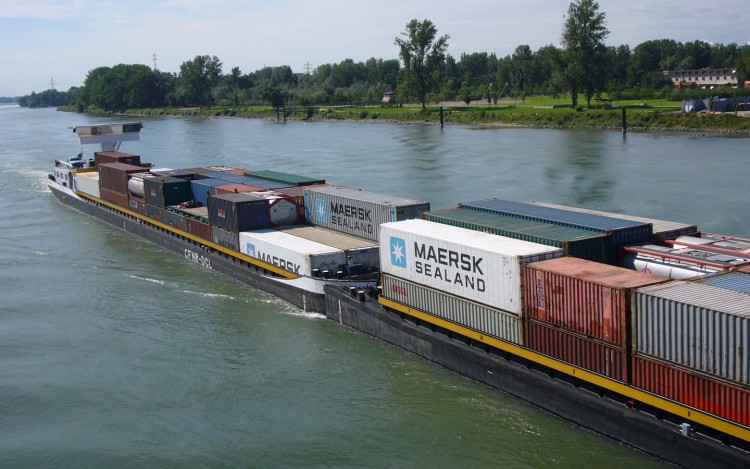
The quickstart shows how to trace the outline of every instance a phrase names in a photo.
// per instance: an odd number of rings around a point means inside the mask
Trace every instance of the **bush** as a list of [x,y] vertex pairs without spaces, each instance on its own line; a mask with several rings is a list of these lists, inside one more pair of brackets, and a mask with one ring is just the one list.
[[368,115],[368,111],[364,110],[362,110],[361,112],[360,110],[359,117],[361,119],[365,119]]

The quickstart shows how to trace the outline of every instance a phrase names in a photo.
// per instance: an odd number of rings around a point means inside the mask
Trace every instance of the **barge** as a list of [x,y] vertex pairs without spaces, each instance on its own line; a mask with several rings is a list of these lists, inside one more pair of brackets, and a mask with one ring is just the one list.
[[[681,368],[647,353],[649,344],[635,343],[633,337],[645,337],[657,344],[659,329],[642,327],[634,331],[636,316],[625,296],[647,302],[672,282],[666,278],[633,272],[612,265],[628,243],[652,242],[657,229],[653,223],[640,224],[633,219],[612,226],[604,219],[563,220],[562,231],[547,226],[556,220],[538,219],[542,210],[532,210],[532,218],[523,218],[523,208],[492,201],[466,204],[465,213],[430,212],[427,202],[387,197],[331,185],[318,178],[294,177],[273,171],[261,171],[253,178],[237,168],[212,167],[181,170],[152,168],[119,151],[120,142],[137,140],[141,124],[112,124],[76,127],[81,143],[103,145],[95,159],[82,155],[57,161],[47,184],[57,199],[66,205],[251,286],[270,293],[303,310],[325,314],[330,319],[408,351],[455,372],[508,393],[571,422],[683,467],[750,467],[750,393],[745,362],[724,365],[727,376],[714,376],[711,367],[697,368],[690,363]],[[252,226],[250,231],[232,231],[227,224],[212,236],[209,210],[184,203],[169,207],[168,189],[187,187],[178,180],[188,174],[204,174],[203,183],[187,186],[208,187],[212,194],[199,194],[210,205],[212,200],[268,207],[257,200],[215,191],[216,187],[247,185],[251,190],[282,191],[287,183],[290,195],[305,196],[298,225],[275,226],[261,217],[270,226]],[[606,327],[569,319],[580,313],[574,307],[553,321],[544,309],[531,311],[529,305],[541,306],[545,284],[563,277],[596,286],[597,294],[611,305],[616,297],[623,300],[611,310],[620,315],[599,319]],[[732,346],[745,351],[748,342],[750,310],[743,310],[748,292],[737,291],[737,280],[678,285],[678,289],[699,288],[702,296],[713,288],[735,288],[730,297],[741,313],[732,315],[738,343]],[[258,256],[248,246],[255,239],[297,246],[301,257],[291,269],[283,254]],[[127,193],[128,183],[145,171],[161,179],[141,185],[152,189],[161,208]],[[311,227],[326,223],[325,206],[339,207],[341,216],[350,216],[356,223],[341,222],[344,229],[330,236]],[[492,267],[505,266],[508,285],[487,287],[483,274],[493,257]],[[311,243],[343,248],[343,259],[328,265],[314,255],[336,258],[335,249],[320,249]],[[741,257],[728,265],[732,275],[750,275]],[[512,281],[524,276],[537,279],[538,291]],[[423,266],[409,272],[398,270],[417,257]],[[204,182],[234,172],[226,184]],[[594,260],[578,260],[571,252],[590,253]],[[494,217],[487,214],[501,206],[508,213]],[[96,174],[114,178],[108,183],[96,182]],[[290,219],[289,205],[282,202],[285,221]],[[606,230],[616,232],[615,243],[610,242]],[[233,207],[215,209],[214,218]],[[619,282],[594,279],[597,273]],[[373,253],[380,256],[377,268],[373,268]],[[304,241],[288,242],[297,232]],[[106,188],[125,182],[118,192]],[[366,210],[379,213],[375,223]],[[448,224],[427,225],[440,218]],[[711,305],[698,305],[702,311],[711,311]],[[705,405],[721,395],[718,405]],[[350,204],[338,197],[356,197]],[[515,221],[500,225],[503,216]],[[690,235],[690,225],[678,234]],[[545,246],[528,240],[548,240]],[[360,232],[364,237],[343,239]],[[471,296],[461,293],[471,285]],[[431,251],[426,239],[438,247]],[[693,394],[686,400],[685,388]],[[602,213],[584,215],[608,217]]]

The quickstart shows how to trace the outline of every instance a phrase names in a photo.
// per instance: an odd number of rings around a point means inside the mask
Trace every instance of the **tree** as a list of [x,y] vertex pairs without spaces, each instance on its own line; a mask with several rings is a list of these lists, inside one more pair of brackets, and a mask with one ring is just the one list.
[[445,52],[448,46],[449,35],[445,35],[436,40],[437,28],[427,19],[421,22],[414,18],[406,26],[406,30],[400,34],[405,38],[395,37],[395,43],[400,49],[400,57],[404,64],[404,73],[402,87],[408,95],[415,95],[422,105],[422,110],[426,109],[427,94],[437,86],[437,73],[445,59]]
[[221,77],[222,64],[216,56],[211,57],[207,55],[197,56],[191,61],[183,62],[180,66],[180,72],[179,77],[180,85],[185,89],[192,104],[205,105],[211,105],[213,87],[217,85]]
[[577,95],[579,88],[583,90],[589,109],[591,99],[595,93],[601,90],[606,79],[606,74],[604,68],[605,49],[604,40],[609,33],[605,21],[605,13],[599,11],[599,4],[592,0],[575,0],[569,7],[567,17],[563,27],[562,44],[565,49],[566,63],[566,77],[570,87],[573,100],[573,106],[577,107]]

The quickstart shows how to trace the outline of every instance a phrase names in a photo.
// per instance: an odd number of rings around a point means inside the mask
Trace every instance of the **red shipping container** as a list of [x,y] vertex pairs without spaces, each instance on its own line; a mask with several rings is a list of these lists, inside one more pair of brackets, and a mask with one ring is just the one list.
[[545,323],[526,318],[524,322],[524,342],[527,348],[574,365],[622,382],[628,382],[627,367],[628,359],[625,348],[616,346],[582,336],[559,328],[553,327]]
[[202,222],[192,218],[187,217],[185,218],[186,226],[186,231],[191,234],[207,240],[211,240],[211,226],[207,223]]
[[100,190],[100,198],[105,201],[116,205],[125,209],[129,209],[129,200],[128,196],[102,187]]
[[107,163],[98,165],[98,170],[100,178],[100,187],[115,192],[123,194],[127,197],[128,193],[128,183],[129,175],[145,171],[142,167],[121,163]]
[[528,264],[524,267],[524,311],[526,316],[570,331],[625,347],[628,341],[627,321],[629,317],[631,290],[639,287],[666,282],[667,278],[572,257],[566,257]]
[[739,424],[750,427],[750,389],[734,385],[696,372],[691,370],[641,355],[633,355],[633,385],[647,391]]
[[95,152],[95,165],[98,166],[101,164],[110,163],[121,163],[139,166],[141,165],[140,156],[123,152],[115,151],[108,152]]
[[268,189],[248,185],[246,184],[234,183],[222,185],[211,186],[210,191],[211,195],[215,195],[231,193],[256,192],[264,192]]
[[144,199],[137,198],[130,196],[129,199],[129,209],[139,214],[146,215],[146,203]]

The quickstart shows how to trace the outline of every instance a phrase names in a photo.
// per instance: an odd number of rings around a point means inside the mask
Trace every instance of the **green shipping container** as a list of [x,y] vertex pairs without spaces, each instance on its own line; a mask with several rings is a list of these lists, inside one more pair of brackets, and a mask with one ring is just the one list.
[[422,218],[430,221],[498,235],[560,248],[564,250],[565,255],[608,264],[615,264],[618,260],[609,235],[592,233],[592,231],[502,215],[459,208],[441,210],[422,213]]
[[303,186],[325,184],[325,179],[313,178],[287,173],[269,170],[263,170],[261,171],[255,171],[246,173],[247,176],[270,181],[289,184],[291,186]]

